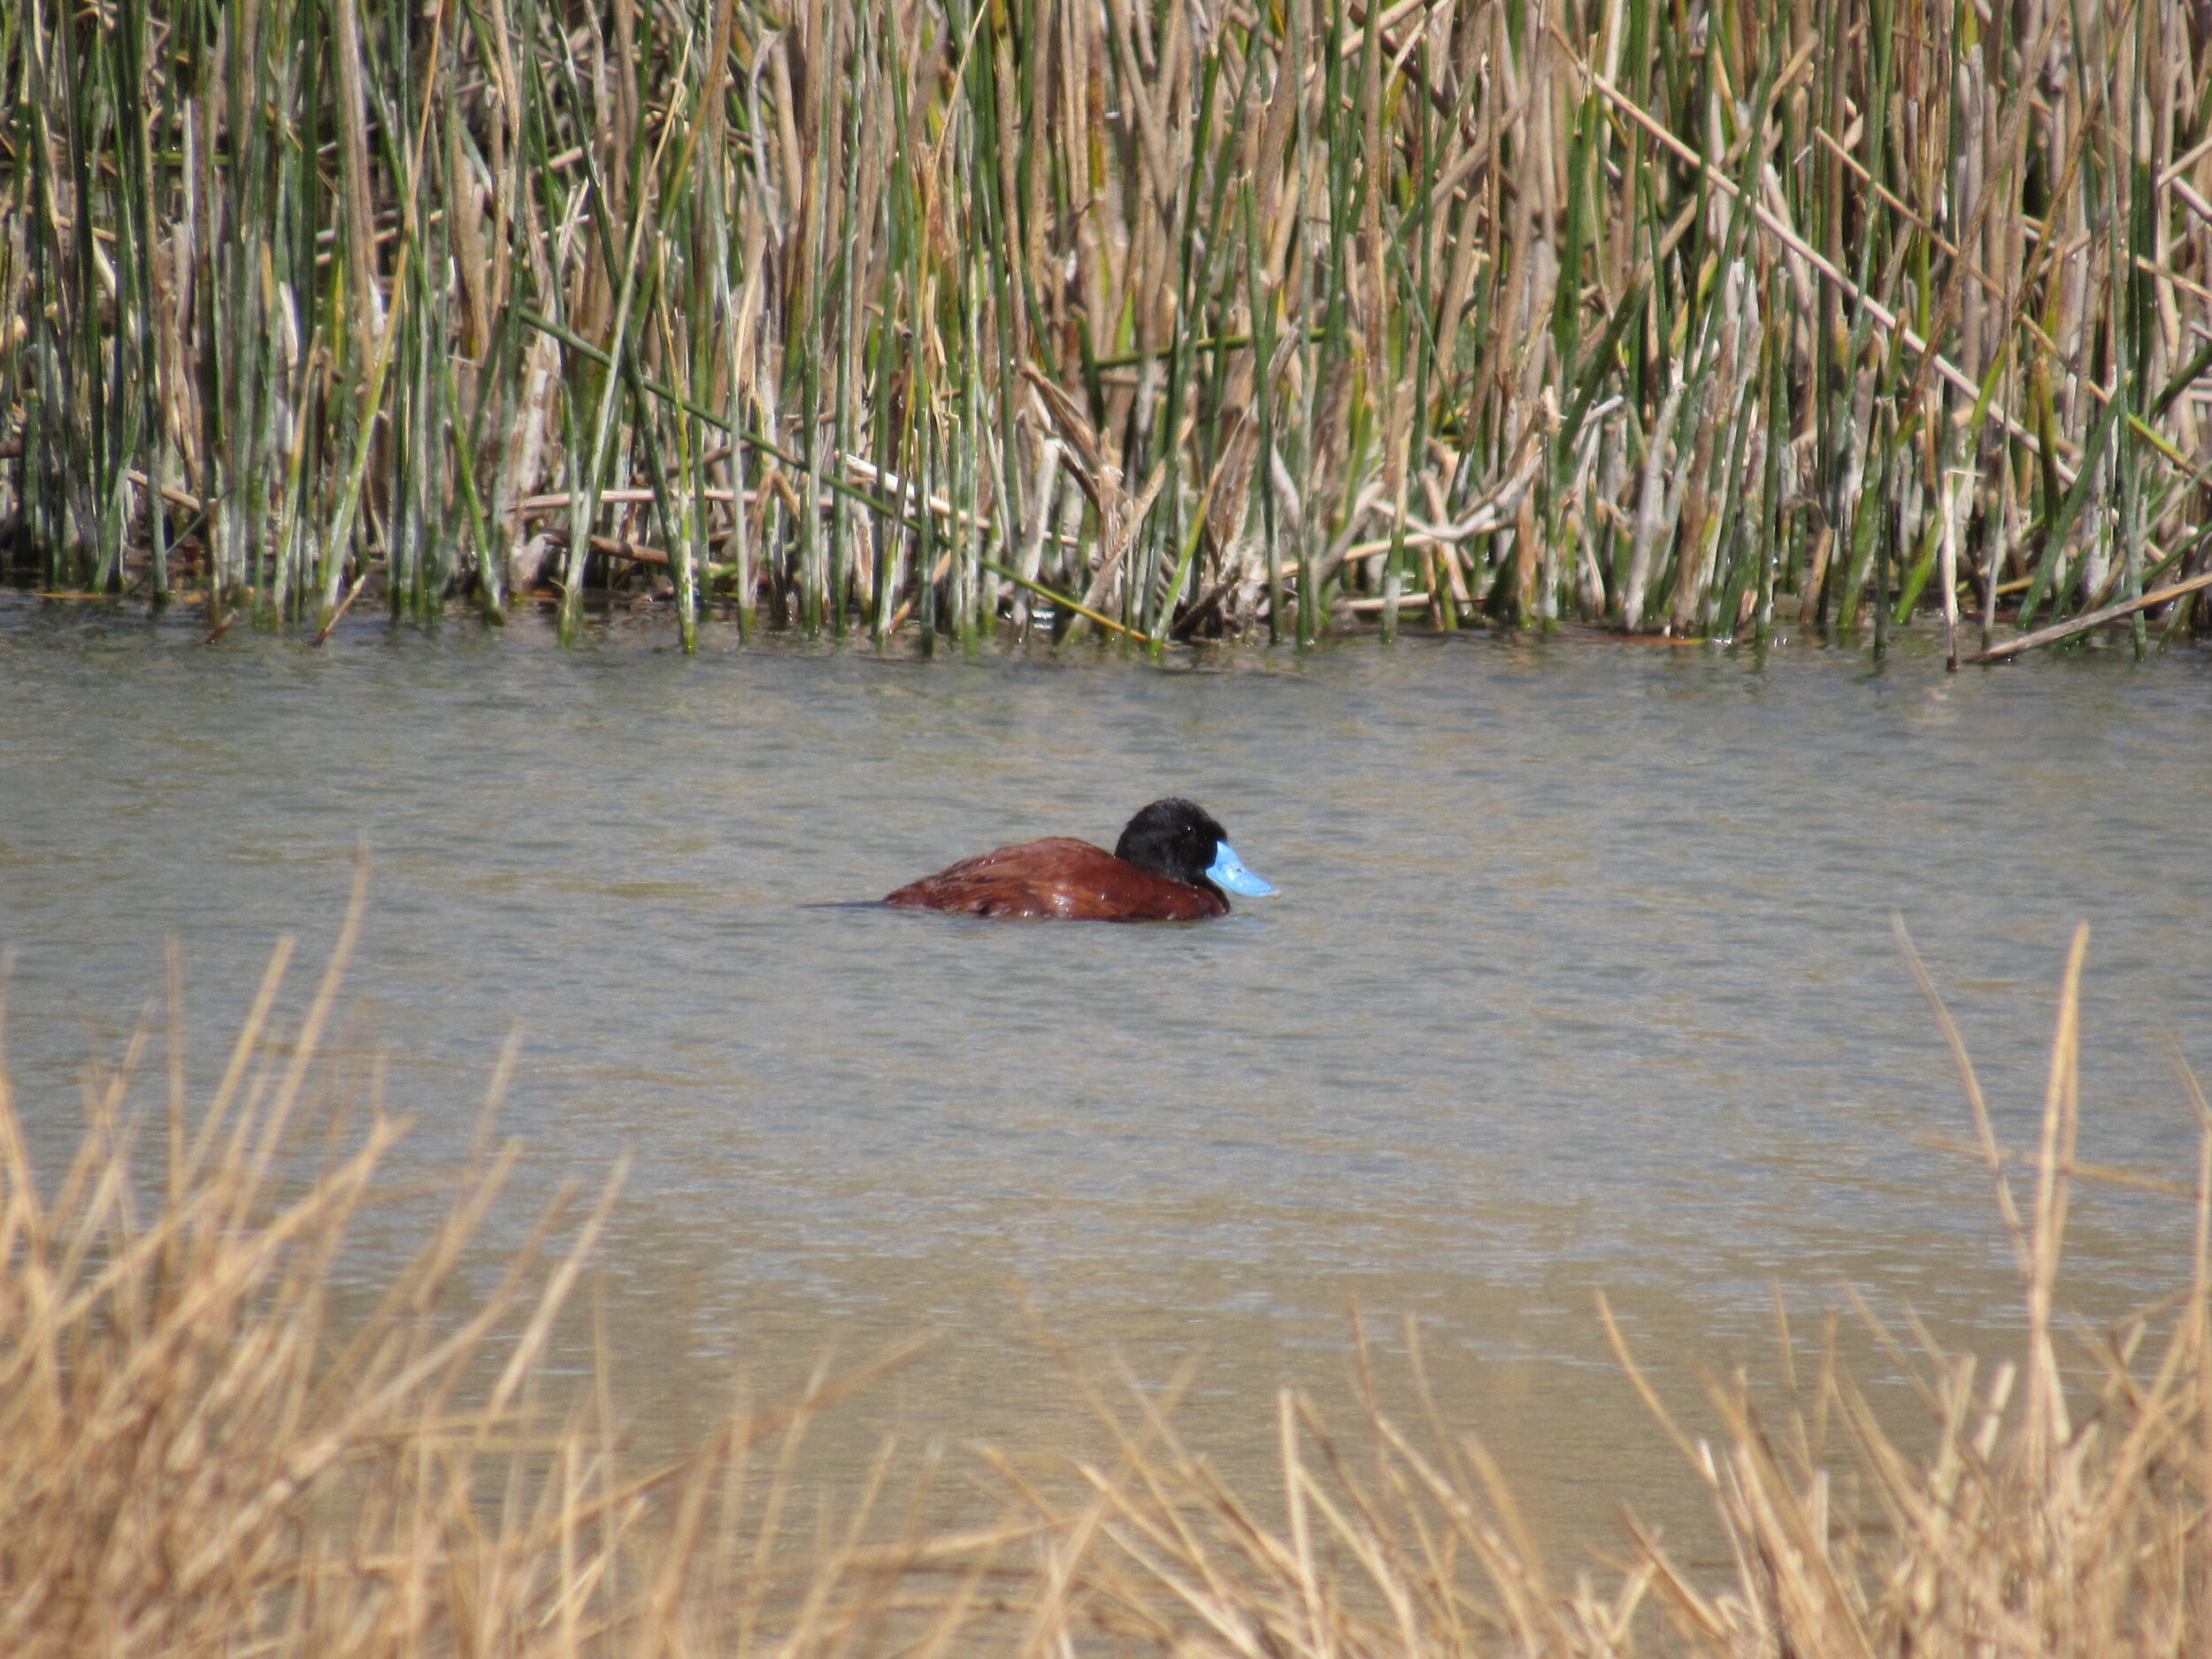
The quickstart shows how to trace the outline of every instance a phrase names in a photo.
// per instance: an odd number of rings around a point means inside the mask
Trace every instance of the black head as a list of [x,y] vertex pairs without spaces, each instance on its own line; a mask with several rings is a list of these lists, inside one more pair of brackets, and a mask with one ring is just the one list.
[[1194,803],[1179,796],[1153,802],[1138,811],[1125,828],[1114,849],[1116,856],[1145,870],[1189,886],[1221,891],[1207,876],[1227,834],[1219,823]]

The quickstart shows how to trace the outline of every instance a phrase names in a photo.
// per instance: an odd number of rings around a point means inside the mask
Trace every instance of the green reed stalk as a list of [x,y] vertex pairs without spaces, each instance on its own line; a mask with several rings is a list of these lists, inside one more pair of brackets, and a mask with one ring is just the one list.
[[[1215,20],[1127,3],[807,0],[772,21],[729,0],[553,15],[536,0],[444,0],[407,12],[339,0],[127,0],[90,11],[27,0],[0,16],[0,511],[17,563],[58,587],[205,594],[214,630],[236,615],[318,627],[370,585],[392,616],[433,617],[457,595],[504,615],[510,561],[558,533],[561,628],[573,638],[592,588],[670,581],[686,645],[710,604],[836,634],[859,618],[879,644],[925,619],[976,649],[1033,584],[1094,603],[1148,639],[1249,629],[1310,644],[1342,599],[1394,634],[1409,580],[1426,582],[1434,624],[1454,626],[1458,592],[1509,626],[1566,618],[1726,637],[1785,587],[1826,639],[1856,639],[1870,600],[1876,642],[1957,603],[1937,563],[1968,572],[1984,627],[2084,611],[2205,565],[2212,257],[2193,203],[2212,198],[2212,78],[2177,0],[2077,0],[2027,16],[1893,0],[1744,0],[1686,27],[1639,0],[1580,15],[1512,0],[1423,15],[1323,0]],[[595,535],[657,547],[666,565],[593,557]],[[1048,521],[1079,479],[1076,549]],[[1439,512],[1459,527],[1432,543],[1408,523]]]

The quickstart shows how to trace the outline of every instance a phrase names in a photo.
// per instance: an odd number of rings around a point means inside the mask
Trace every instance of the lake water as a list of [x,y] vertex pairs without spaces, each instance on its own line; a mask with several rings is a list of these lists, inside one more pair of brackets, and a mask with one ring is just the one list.
[[[1602,1539],[1616,1495],[1667,1513],[1683,1480],[1609,1357],[1592,1302],[1603,1290],[1672,1401],[1694,1407],[1700,1367],[1771,1370],[1773,1286],[1809,1321],[1851,1284],[1993,1343],[2017,1301],[1980,1173],[1924,1141],[1971,1133],[1950,1064],[1890,932],[1901,910],[1963,1026],[2010,1143],[2032,1146],[2057,979],[2072,923],[2090,919],[2084,1157],[2188,1176],[2196,1133],[2160,1035],[2211,1073],[2212,657],[2085,653],[1950,679],[1911,642],[1884,668],[1851,655],[1467,639],[1207,656],[1158,668],[1101,656],[888,662],[855,649],[710,647],[686,661],[659,621],[617,621],[565,653],[534,618],[499,632],[348,625],[320,651],[239,630],[211,649],[189,619],[161,624],[12,598],[0,615],[0,948],[13,952],[8,1053],[21,1109],[48,1153],[72,1142],[87,1046],[112,1055],[162,986],[164,935],[183,941],[197,1075],[207,1079],[276,935],[303,936],[296,1006],[339,920],[357,842],[373,852],[373,900],[352,988],[417,1131],[396,1156],[402,1175],[448,1169],[465,1149],[495,1054],[518,1024],[526,1041],[503,1126],[529,1141],[519,1190],[486,1239],[511,1244],[547,1191],[635,1159],[597,1280],[624,1402],[647,1445],[680,1442],[737,1374],[787,1388],[830,1347],[849,1360],[934,1332],[930,1356],[841,1418],[824,1455],[859,1459],[884,1429],[1044,1451],[1083,1437],[1083,1409],[1024,1320],[1024,1300],[1089,1371],[1157,1381],[1196,1361],[1182,1425],[1238,1478],[1264,1486],[1276,1389],[1293,1384],[1344,1408],[1355,1302],[1386,1350],[1416,1321],[1446,1414],[1494,1444],[1548,1525]],[[1111,841],[1135,806],[1169,792],[1200,799],[1281,895],[1195,926],[991,923],[850,906],[969,853],[1044,833]],[[2171,1201],[2087,1191],[2073,1238],[2078,1300],[2108,1313],[2173,1282],[2187,1225]],[[363,1271],[415,1235],[365,1235]]]

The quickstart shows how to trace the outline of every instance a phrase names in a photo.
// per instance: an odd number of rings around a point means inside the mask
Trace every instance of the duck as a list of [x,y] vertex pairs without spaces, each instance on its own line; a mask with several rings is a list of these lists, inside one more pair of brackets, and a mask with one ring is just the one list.
[[1111,853],[1083,840],[1058,835],[999,848],[900,887],[882,902],[889,907],[990,917],[1125,921],[1206,919],[1230,912],[1229,894],[1268,896],[1278,890],[1245,867],[1219,822],[1190,799],[1169,797],[1149,803],[1131,818]]

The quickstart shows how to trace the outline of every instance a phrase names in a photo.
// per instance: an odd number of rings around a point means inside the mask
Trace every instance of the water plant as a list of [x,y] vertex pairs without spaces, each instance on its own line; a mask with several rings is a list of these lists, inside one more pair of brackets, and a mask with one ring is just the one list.
[[[15,552],[55,588],[204,592],[215,613],[319,627],[371,584],[403,616],[464,594],[495,618],[519,593],[555,595],[569,624],[596,592],[664,597],[687,642],[703,605],[812,632],[925,630],[971,644],[998,628],[1164,641],[1203,631],[1310,640],[1334,622],[1587,624],[1709,637],[1797,628],[1876,644],[1922,609],[1983,635],[2118,604],[2208,571],[2204,371],[2212,366],[2212,66],[2181,0],[1985,7],[1914,0],[1414,0],[1138,4],[1137,0],[443,0],[395,9],[346,0],[119,0],[90,8],[27,0],[0,21],[0,403]],[[2164,630],[2195,626],[2200,588],[2154,607]]]

